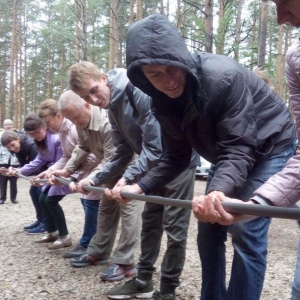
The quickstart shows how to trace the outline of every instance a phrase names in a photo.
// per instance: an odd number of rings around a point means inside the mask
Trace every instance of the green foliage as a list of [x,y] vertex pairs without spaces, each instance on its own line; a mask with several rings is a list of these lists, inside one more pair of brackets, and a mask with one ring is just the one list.
[[[76,21],[80,26],[82,19],[77,14],[75,4],[84,1],[72,0],[19,0],[21,4],[21,10],[18,16],[19,27],[18,50],[18,57],[21,61],[18,76],[23,78],[21,90],[24,92],[21,101],[26,102],[25,112],[36,109],[39,103],[49,97],[58,98],[62,90],[68,88],[66,77],[68,67],[77,61],[77,42],[82,43],[81,32],[77,33],[78,40],[76,42]],[[188,46],[192,51],[199,50],[204,50],[205,30],[205,23],[204,0],[182,0],[177,8],[177,1],[168,1],[151,0],[143,2],[143,16],[163,11],[178,28],[186,40]],[[87,21],[87,59],[94,62],[100,67],[107,71],[109,58],[110,18],[110,1],[104,0],[86,0]],[[251,69],[255,69],[257,64],[259,48],[258,40],[259,30],[260,6],[261,0],[244,1],[241,29],[241,39],[239,45],[239,56],[240,62]],[[229,0],[222,0],[226,5],[224,18],[219,23],[219,1],[214,1],[214,51],[234,58],[237,1]],[[9,84],[9,58],[11,54],[12,10],[13,1],[0,0],[1,13],[0,18],[0,96],[3,105],[7,100]],[[278,28],[274,6],[270,3],[270,12],[268,25],[266,69],[270,76],[275,78],[276,74],[278,50]],[[122,61],[125,66],[125,42],[129,19],[129,0],[119,0],[118,5],[120,46],[122,53]],[[299,36],[299,30],[287,28],[285,33],[290,35],[290,41]]]

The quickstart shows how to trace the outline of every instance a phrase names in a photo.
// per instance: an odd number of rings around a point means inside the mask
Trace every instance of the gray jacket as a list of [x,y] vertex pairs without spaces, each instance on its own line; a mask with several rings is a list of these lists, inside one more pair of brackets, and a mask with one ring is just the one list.
[[2,133],[0,136],[0,166],[5,167],[13,166],[16,167],[20,165],[18,159],[15,154],[10,152],[7,148],[2,145],[1,141]]
[[[162,154],[162,145],[160,131],[160,127],[158,122],[153,115],[150,109],[151,98],[142,92],[137,88],[133,88],[132,94],[135,108],[131,105],[126,88],[129,81],[127,77],[125,69],[114,69],[107,73],[109,86],[111,90],[111,99],[107,110],[112,132],[112,139],[116,149],[114,156],[108,161],[94,177],[88,176],[94,181],[96,185],[102,184],[106,178],[112,176],[113,174],[122,172],[127,168],[123,176],[134,182],[138,180],[154,166],[160,158]],[[129,164],[134,153],[138,154],[132,164],[128,168],[125,167]]]
[[0,146],[0,165],[6,167],[12,166],[16,167],[20,165],[20,164],[16,156],[12,153],[5,147],[1,145]]

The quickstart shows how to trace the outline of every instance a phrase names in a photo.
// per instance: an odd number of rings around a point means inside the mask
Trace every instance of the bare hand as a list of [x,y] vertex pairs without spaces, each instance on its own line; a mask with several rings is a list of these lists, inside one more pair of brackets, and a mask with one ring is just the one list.
[[52,171],[53,170],[49,170],[49,169],[43,172],[36,176],[40,178],[38,179],[48,179],[49,178]]
[[[221,225],[230,225],[241,221],[250,219],[255,217],[252,216],[235,214],[226,212],[223,207],[221,203],[223,201],[228,201],[241,204],[249,205],[253,204],[254,205],[251,201],[245,202],[241,200],[228,198],[220,193],[217,197],[210,196],[215,194],[210,193],[210,195],[202,196],[197,196],[193,198],[192,204],[193,208],[193,212],[195,216],[198,220],[203,222],[218,223]],[[222,198],[222,201],[219,199]]]
[[40,186],[44,184],[42,183],[36,182],[36,180],[42,179],[37,176],[35,177],[30,178],[30,183],[34,186]]
[[215,204],[215,198],[209,195],[201,195],[199,196],[195,196],[192,201],[192,204],[193,212],[195,216],[199,221],[213,224],[217,222],[220,216],[219,212],[215,209],[214,202]]
[[121,187],[120,183],[118,186],[119,181],[112,190],[106,189],[105,188],[104,193],[107,198],[112,200],[113,199],[119,202],[121,206],[122,205],[126,205],[130,200],[131,202],[132,198],[126,198],[121,196],[122,193],[128,193],[139,194],[143,193],[143,192],[137,184],[130,185],[126,185],[122,187]]
[[91,192],[86,190],[82,187],[87,186],[91,186],[91,180],[87,178],[84,178],[75,185],[73,185],[74,190],[75,192],[79,192],[84,194],[88,194]]
[[4,168],[0,168],[0,173],[4,176],[12,177],[13,176],[17,176],[18,173],[20,173],[20,170],[16,168],[8,167],[10,168],[6,168],[2,167]]
[[[220,200],[216,198],[215,203],[215,208],[218,212],[220,216],[217,221],[219,224],[224,225],[230,225],[241,221],[245,221],[251,219],[256,218],[255,216],[245,215],[230,213],[226,212],[223,207]],[[236,199],[225,197],[225,199],[221,202],[229,202],[241,204],[246,205],[257,205],[259,204],[255,204],[251,201],[246,202],[238,199]]]
[[77,184],[74,182],[70,182],[69,187],[70,191],[72,191],[74,193],[79,192],[77,189]]
[[60,183],[60,182],[56,180],[55,176],[64,177],[69,177],[70,173],[65,169],[61,169],[63,170],[57,170],[51,171],[51,173],[49,175],[49,183],[53,185],[62,185],[62,183]]

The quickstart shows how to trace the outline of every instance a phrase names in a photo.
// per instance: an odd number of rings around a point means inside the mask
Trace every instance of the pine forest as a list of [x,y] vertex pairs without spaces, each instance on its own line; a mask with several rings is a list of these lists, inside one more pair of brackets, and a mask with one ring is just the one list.
[[288,93],[284,74],[285,52],[294,40],[300,36],[300,30],[286,25],[278,26],[276,22],[276,11],[274,3],[270,1],[264,2],[260,0],[69,0],[40,0],[36,1],[26,0],[0,0],[1,9],[0,24],[0,122],[7,118],[13,119],[16,128],[21,128],[25,114],[38,108],[40,102],[49,98],[58,99],[61,93],[67,89],[67,71],[69,66],[80,60],[92,61],[105,71],[118,67],[125,67],[125,43],[127,30],[131,23],[154,13],[159,13],[168,17],[181,33],[191,51],[205,51],[232,57],[253,71],[262,72],[267,75],[273,88],[289,106]]

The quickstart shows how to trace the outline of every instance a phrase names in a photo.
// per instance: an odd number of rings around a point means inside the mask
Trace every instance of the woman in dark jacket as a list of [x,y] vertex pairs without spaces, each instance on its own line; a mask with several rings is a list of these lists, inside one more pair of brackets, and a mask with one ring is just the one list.
[[[9,151],[14,152],[20,164],[21,168],[35,159],[38,153],[36,144],[32,138],[21,131],[7,131],[3,133],[1,140],[2,143]],[[40,207],[39,202],[39,198],[41,191],[41,187],[37,186],[31,185],[29,192],[36,212],[36,218],[37,220],[30,224],[23,227],[26,230],[30,230],[34,229],[38,227],[40,232],[46,232],[46,221],[43,213]],[[29,172],[25,175],[36,175],[40,173],[46,169],[44,166],[40,166]]]

